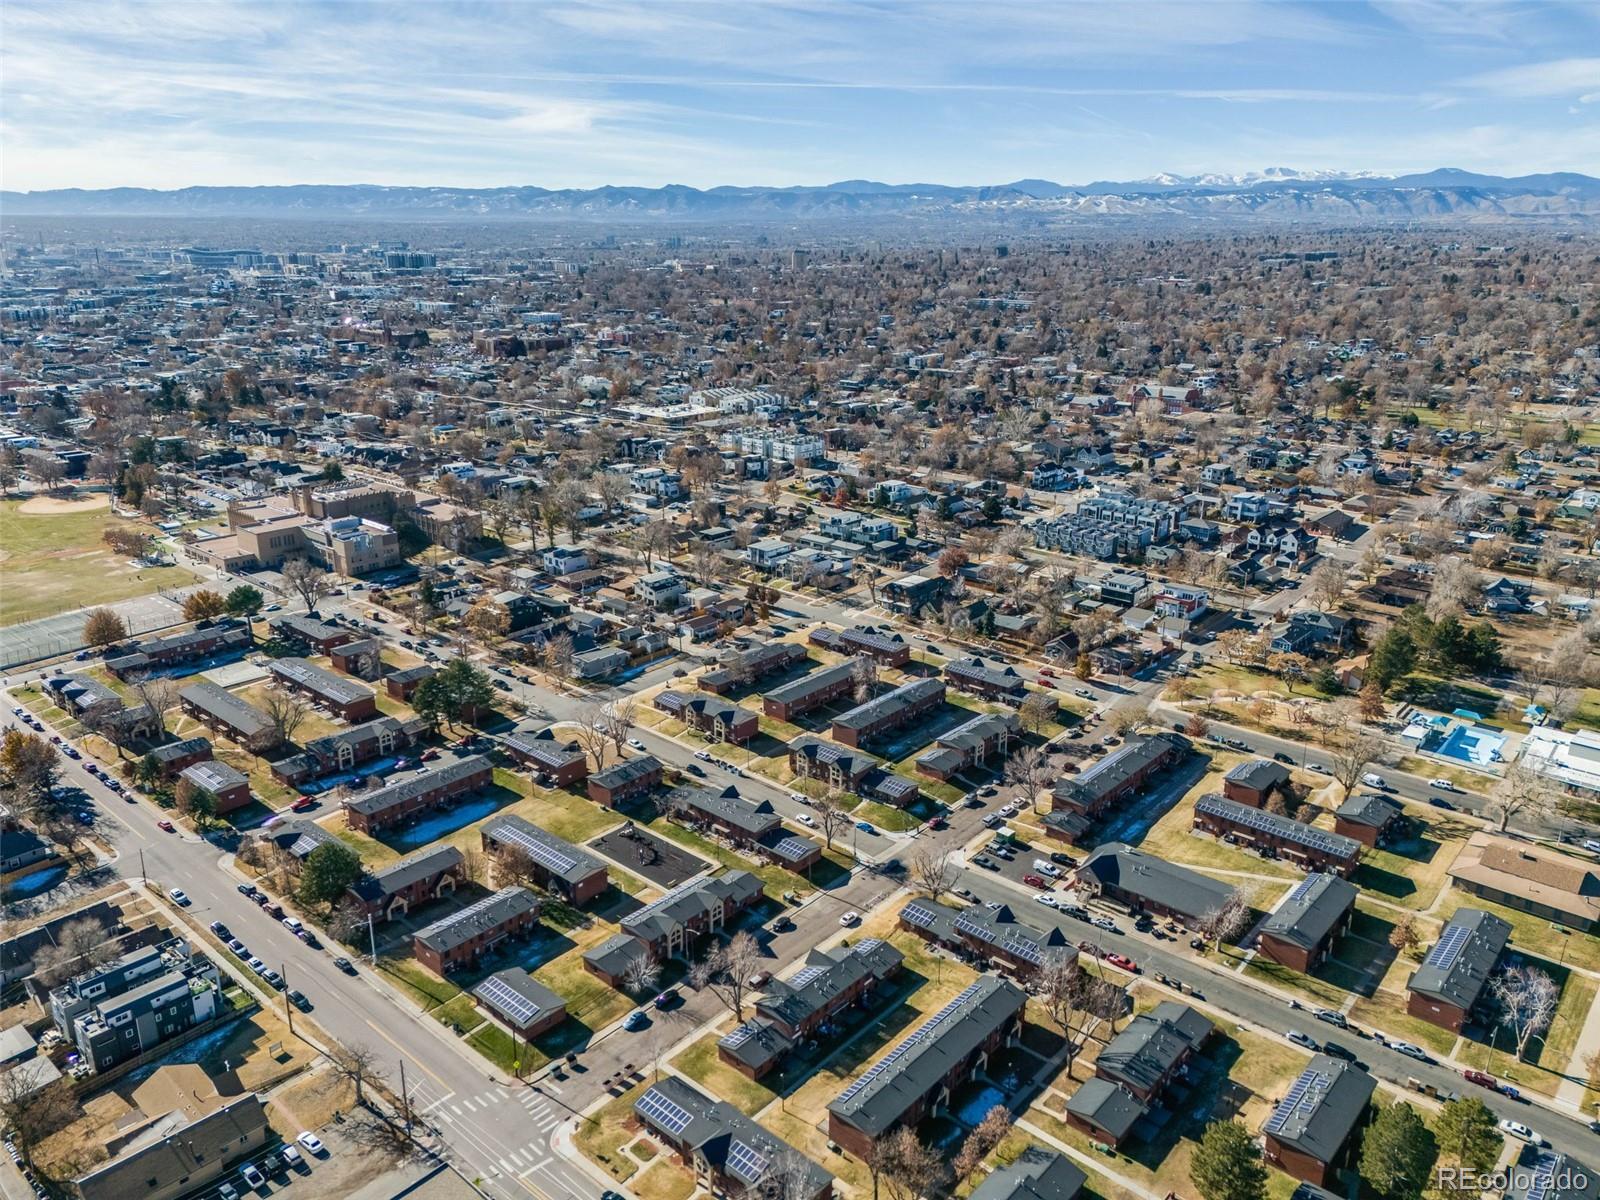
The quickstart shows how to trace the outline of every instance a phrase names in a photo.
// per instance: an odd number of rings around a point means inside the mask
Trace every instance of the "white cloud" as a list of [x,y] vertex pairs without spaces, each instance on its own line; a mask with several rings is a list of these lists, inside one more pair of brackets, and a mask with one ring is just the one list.
[[1510,67],[1479,74],[1468,81],[1469,86],[1475,86],[1496,95],[1519,98],[1559,97],[1600,87],[1600,57],[1579,57]]

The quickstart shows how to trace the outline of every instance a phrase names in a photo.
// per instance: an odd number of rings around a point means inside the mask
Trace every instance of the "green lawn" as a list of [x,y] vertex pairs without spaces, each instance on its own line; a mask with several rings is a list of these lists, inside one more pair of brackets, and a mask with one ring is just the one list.
[[893,832],[903,832],[917,828],[923,821],[909,811],[898,809],[872,800],[864,800],[854,811],[853,815],[859,819],[864,819],[881,829]]
[[1450,888],[1441,898],[1432,915],[1443,921],[1448,921],[1458,909],[1465,907],[1487,911],[1508,921],[1512,926],[1512,946],[1555,963],[1563,963],[1600,971],[1600,938],[1574,931],[1562,933],[1548,920],[1499,905],[1476,896]]
[[717,1053],[718,1034],[713,1033],[697,1041],[671,1062],[681,1074],[703,1086],[752,1117],[777,1098],[777,1094],[759,1081],[750,1080],[721,1061]]
[[107,506],[59,513],[29,513],[21,511],[26,501],[0,501],[0,547],[4,548],[5,587],[0,590],[0,625],[12,624],[88,606],[109,603],[191,583],[195,574],[179,566],[139,568],[108,549],[101,540],[104,530],[114,524],[131,525],[112,516]]
[[[1555,1017],[1545,1039],[1534,1041],[1530,1048],[1528,1061],[1518,1061],[1514,1054],[1514,1040],[1505,1032],[1496,1031],[1494,1046],[1475,1041],[1466,1043],[1460,1055],[1462,1061],[1478,1069],[1484,1070],[1523,1089],[1554,1097],[1564,1079],[1570,1059],[1583,1025],[1595,1003],[1597,987],[1594,981],[1582,975],[1567,973]],[[1581,1077],[1585,1069],[1581,1062],[1571,1068]]]

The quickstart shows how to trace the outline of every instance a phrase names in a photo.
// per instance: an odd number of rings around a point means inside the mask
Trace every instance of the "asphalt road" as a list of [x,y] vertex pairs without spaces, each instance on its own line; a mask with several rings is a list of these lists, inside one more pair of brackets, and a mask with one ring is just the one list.
[[[1444,1090],[1479,1096],[1499,1117],[1520,1121],[1544,1136],[1555,1149],[1592,1163],[1600,1146],[1600,1138],[1581,1121],[1539,1104],[1519,1102],[1467,1083],[1458,1071],[1440,1062],[1424,1063],[1400,1054],[1354,1028],[1344,1032],[1315,1019],[1309,1008],[1296,1011],[1274,993],[1189,951],[1184,943],[1161,942],[1133,931],[1130,918],[1113,913],[1119,932],[1112,932],[1060,915],[1029,897],[1032,890],[977,872],[969,872],[962,881],[982,901],[998,901],[1011,905],[1019,919],[1038,928],[1058,927],[1073,945],[1089,939],[1103,950],[1125,954],[1141,967],[1150,984],[1160,987],[1150,978],[1156,971],[1181,980],[1187,987],[1199,989],[1198,999],[1228,1015],[1241,1018],[1257,1027],[1257,1032],[1281,1038],[1286,1030],[1298,1029],[1322,1043],[1332,1039],[1352,1050],[1371,1073],[1387,1082],[1404,1087],[1413,1078]],[[1106,968],[1113,979],[1121,976],[1114,968]]]

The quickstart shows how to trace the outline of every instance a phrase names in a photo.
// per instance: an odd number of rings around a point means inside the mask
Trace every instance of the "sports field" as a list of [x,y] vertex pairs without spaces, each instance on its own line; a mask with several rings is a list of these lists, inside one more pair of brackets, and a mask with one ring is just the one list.
[[105,527],[118,520],[109,513],[109,498],[101,495],[74,502],[38,498],[0,502],[0,625],[9,625],[88,606],[131,598],[190,583],[195,577],[183,567],[140,568],[110,551],[101,541]]

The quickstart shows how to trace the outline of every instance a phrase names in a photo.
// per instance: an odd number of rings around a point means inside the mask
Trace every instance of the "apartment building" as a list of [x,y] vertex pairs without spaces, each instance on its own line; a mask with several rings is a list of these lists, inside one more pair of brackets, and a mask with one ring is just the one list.
[[1473,1010],[1483,998],[1491,978],[1510,941],[1511,924],[1481,909],[1460,908],[1439,935],[1423,962],[1408,978],[1408,1014],[1459,1034]]
[[1291,773],[1283,764],[1267,759],[1258,758],[1238,763],[1224,775],[1222,796],[1231,801],[1257,808],[1263,808],[1274,793],[1286,795]]
[[532,883],[562,896],[569,905],[580,906],[604,893],[609,886],[608,870],[604,862],[589,852],[513,814],[504,814],[493,819],[480,830],[482,850],[500,866],[508,854],[515,854],[530,873]]
[[138,640],[123,645],[120,652],[106,658],[104,665],[110,673],[122,679],[170,666],[246,650],[252,645],[251,631],[243,624],[229,621],[212,624],[175,634]]
[[810,644],[847,656],[866,655],[885,667],[904,667],[911,659],[911,645],[898,633],[886,627],[858,626],[838,630],[820,625],[808,634]]
[[567,1015],[565,1001],[556,993],[541,983],[520,967],[510,967],[490,975],[475,987],[471,993],[476,1003],[526,1041],[541,1037],[564,1022]]
[[1312,873],[1293,888],[1260,926],[1257,935],[1257,952],[1261,956],[1295,970],[1310,974],[1327,956],[1337,939],[1347,931],[1353,917],[1359,888],[1334,874]]
[[1538,846],[1483,832],[1474,833],[1449,870],[1452,885],[1478,897],[1591,934],[1600,931],[1600,872],[1584,860]]
[[966,770],[1005,758],[1014,742],[1020,737],[1020,722],[1015,713],[984,713],[972,718],[937,738],[933,747],[916,758],[915,767],[918,772],[942,781],[947,781]]
[[793,642],[773,642],[724,656],[720,665],[701,673],[696,682],[698,689],[718,694],[724,694],[740,686],[754,686],[770,676],[787,671],[807,660],[808,656],[804,646]]
[[541,905],[537,896],[526,888],[514,885],[502,889],[415,932],[413,936],[413,955],[418,961],[441,976],[453,970],[476,963],[509,940],[522,940],[532,936],[537,927]]
[[359,635],[344,626],[323,621],[313,616],[298,614],[279,614],[267,623],[273,639],[298,648],[304,653],[330,655],[334,648],[359,639]]
[[298,656],[272,659],[267,666],[268,671],[278,685],[304,696],[317,706],[348,722],[362,721],[378,716],[375,693],[359,681],[337,674]]
[[796,717],[853,694],[856,685],[854,667],[849,661],[811,672],[802,678],[767,692],[763,696],[763,711],[769,718],[789,722]]
[[1266,857],[1285,860],[1304,870],[1326,872],[1348,878],[1359,865],[1363,845],[1354,839],[1297,821],[1292,818],[1237,802],[1216,793],[1199,797],[1194,806],[1193,828],[1233,844],[1247,847]]
[[223,688],[206,680],[182,688],[179,693],[180,709],[214,732],[224,734],[241,747],[254,752],[269,750],[281,742],[277,729],[267,714]]
[[589,775],[586,784],[589,799],[611,809],[633,797],[647,794],[659,786],[663,778],[662,764],[653,756],[647,754],[623,760]]
[[915,679],[864,703],[832,719],[831,736],[835,741],[853,748],[861,747],[909,725],[943,704],[945,699],[945,683],[936,679]]
[[588,758],[576,742],[559,743],[549,728],[531,732],[516,731],[501,738],[501,745],[522,765],[535,772],[554,786],[566,787],[583,781],[588,775]]
[[252,801],[249,778],[243,773],[226,763],[214,760],[205,760],[186,767],[178,774],[179,787],[209,794],[215,798],[217,814],[223,814],[249,805]]
[[1394,837],[1406,824],[1403,807],[1398,801],[1378,793],[1360,793],[1347,798],[1335,812],[1334,832],[1349,837],[1368,847],[1378,847]]
[[466,863],[462,852],[454,846],[439,846],[414,853],[383,869],[365,874],[347,889],[346,895],[363,915],[387,922],[401,915],[407,915],[415,908],[454,894],[466,881]]
[[1075,843],[1116,804],[1135,795],[1156,775],[1182,761],[1191,750],[1191,744],[1179,734],[1160,733],[1153,735],[1129,738],[1124,744],[1077,775],[1060,781],[1052,790],[1052,811],[1041,818],[1047,834]]
[[283,782],[295,784],[337,773],[344,773],[402,752],[419,740],[427,727],[422,721],[403,722],[390,716],[379,716],[370,720],[307,742],[299,754],[272,764],[273,775]]
[[1027,993],[1010,981],[993,975],[982,975],[854,1081],[828,1105],[828,1137],[859,1158],[866,1159],[876,1141],[900,1126],[916,1124],[947,1109],[956,1087],[985,1069],[992,1055],[1015,1042],[1020,1033]]
[[460,796],[487,786],[492,777],[492,763],[484,756],[471,756],[447,762],[394,781],[384,786],[343,802],[343,807],[349,827],[361,833],[369,833],[408,823],[410,818],[426,810],[445,806]]
[[224,1098],[197,1065],[187,1064],[160,1068],[131,1093],[137,1107],[121,1119],[105,1145],[109,1158],[72,1180],[73,1194],[80,1200],[176,1200],[216,1184],[239,1161],[263,1148],[272,1135],[264,1102],[254,1091]]
[[1321,1188],[1328,1184],[1340,1168],[1352,1162],[1358,1140],[1356,1135],[1367,1122],[1376,1081],[1358,1066],[1324,1054],[1316,1054],[1291,1086],[1262,1127],[1264,1160],[1296,1178]]
[[1135,911],[1173,918],[1190,927],[1198,926],[1207,915],[1224,907],[1231,895],[1231,889],[1201,873],[1160,859],[1119,842],[1101,844],[1074,872],[1077,886],[1085,896],[1102,897]]
[[1019,701],[1026,694],[1025,681],[1011,666],[998,667],[987,664],[979,656],[951,661],[943,670],[945,680],[956,689],[987,699]]
[[680,954],[691,955],[702,937],[728,927],[734,919],[764,895],[760,879],[747,871],[731,870],[719,876],[694,880],[673,889],[655,901],[624,917],[621,922],[622,932],[647,947],[659,961]]
[[1075,950],[1059,928],[1051,926],[1041,930],[1018,920],[1008,904],[995,909],[977,906],[955,906],[922,897],[908,902],[899,913],[898,927],[958,954],[991,963],[1023,979],[1057,956],[1075,957]]
[[665,689],[652,701],[655,708],[684,723],[713,742],[744,743],[759,732],[759,716],[714,695],[695,695],[674,689]]
[[1105,1045],[1096,1061],[1094,1078],[1083,1083],[1066,1102],[1066,1121],[1092,1138],[1116,1147],[1130,1135],[1136,1123],[1158,1105],[1166,1091],[1187,1074],[1188,1066],[1216,1031],[1211,1022],[1193,1007],[1166,999],[1150,1012],[1136,1016]]

